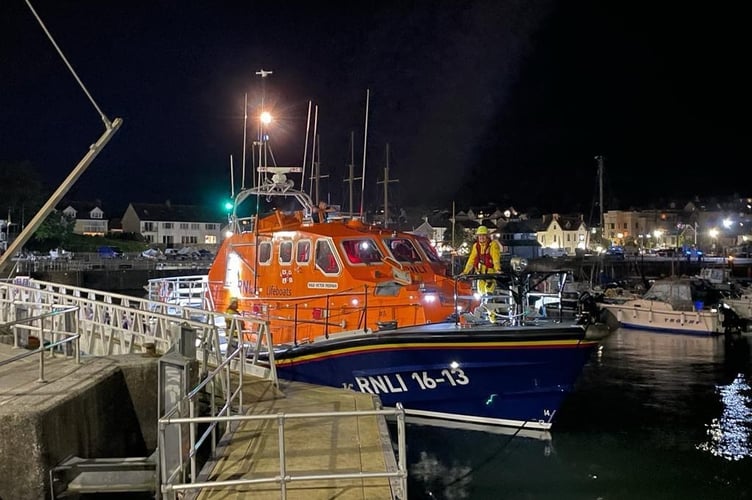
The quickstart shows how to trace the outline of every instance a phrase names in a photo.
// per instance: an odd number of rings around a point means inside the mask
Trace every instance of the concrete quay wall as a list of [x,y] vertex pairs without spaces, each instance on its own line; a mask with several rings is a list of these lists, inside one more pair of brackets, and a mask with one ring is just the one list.
[[17,500],[49,498],[49,470],[69,456],[92,458],[146,456],[157,447],[157,358],[147,358],[139,354],[87,359],[73,371],[55,379],[51,372],[47,384],[34,381],[24,384],[13,384],[9,377],[0,377],[0,391],[5,397],[0,411],[0,498]]

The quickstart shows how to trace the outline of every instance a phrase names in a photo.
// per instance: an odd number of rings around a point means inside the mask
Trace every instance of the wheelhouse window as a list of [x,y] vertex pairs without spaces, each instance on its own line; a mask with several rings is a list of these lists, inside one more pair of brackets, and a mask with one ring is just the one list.
[[271,261],[272,249],[272,245],[270,241],[262,241],[259,245],[258,253],[259,257],[259,263],[268,265]]
[[282,241],[279,245],[279,262],[282,264],[290,264],[292,260],[292,256],[293,242],[291,241]]
[[356,239],[345,240],[341,243],[349,263],[354,264],[359,264],[380,263],[382,260],[382,255],[375,243],[373,239],[366,238]]
[[316,252],[315,259],[317,268],[326,274],[338,274],[340,270],[338,262],[334,254],[334,249],[328,240],[318,240],[316,243]]
[[418,243],[424,252],[429,261],[434,262],[441,262],[441,259],[436,250],[434,246],[432,246],[429,240],[424,238],[417,238]]
[[384,241],[385,245],[389,250],[395,260],[399,262],[419,262],[421,259],[415,247],[410,239],[404,238],[386,238]]
[[296,253],[296,264],[307,264],[310,262],[311,254],[311,240],[301,240],[297,242]]

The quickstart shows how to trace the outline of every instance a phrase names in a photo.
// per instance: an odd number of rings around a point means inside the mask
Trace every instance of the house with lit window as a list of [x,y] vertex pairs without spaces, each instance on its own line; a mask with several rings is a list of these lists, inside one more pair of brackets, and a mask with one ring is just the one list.
[[557,256],[556,252],[564,253],[571,256],[575,255],[576,249],[584,249],[588,248],[589,238],[589,233],[581,215],[571,216],[566,216],[554,213],[549,215],[544,215],[540,226],[536,232],[536,238],[542,249],[544,255],[548,254],[553,256]]
[[58,210],[67,217],[74,221],[73,233],[90,236],[103,236],[107,234],[108,230],[108,221],[102,208],[100,203],[73,202],[63,203]]
[[168,201],[162,204],[133,203],[129,205],[121,219],[122,228],[124,232],[140,233],[147,242],[168,247],[178,247],[187,246],[205,248],[216,247],[221,240],[221,230],[223,222],[204,208],[198,206],[173,204]]

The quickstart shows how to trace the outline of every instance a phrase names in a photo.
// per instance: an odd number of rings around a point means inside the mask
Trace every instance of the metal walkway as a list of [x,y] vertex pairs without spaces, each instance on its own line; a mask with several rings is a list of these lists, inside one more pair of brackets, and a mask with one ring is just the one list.
[[[253,365],[242,342],[235,351],[225,349],[225,315],[202,309],[23,278],[0,284],[0,326],[14,324],[10,328],[16,349],[36,341],[45,346],[77,333],[78,350],[92,360],[104,355],[139,353],[150,350],[170,356],[183,341],[187,329],[202,370],[199,385],[186,392],[186,396],[162,410],[159,422],[159,446],[154,458],[157,462],[156,497],[241,498],[251,493],[254,498],[286,498],[406,499],[404,410],[383,410],[373,396],[341,389],[286,382],[281,393],[274,368]],[[244,326],[256,333],[256,354],[271,342],[265,322],[243,317]],[[396,459],[384,418],[388,414],[398,419],[398,460]],[[199,413],[199,398],[209,392],[212,403],[208,416]],[[211,446],[211,460],[201,468],[197,460],[201,447]],[[64,365],[74,362],[61,356],[51,366],[60,374],[72,370]],[[26,363],[25,384],[33,382],[33,363]],[[240,318],[231,317],[230,333],[239,332]],[[102,461],[71,465],[97,468],[108,463]],[[64,309],[66,314],[49,314]],[[34,317],[35,322],[22,321]]]

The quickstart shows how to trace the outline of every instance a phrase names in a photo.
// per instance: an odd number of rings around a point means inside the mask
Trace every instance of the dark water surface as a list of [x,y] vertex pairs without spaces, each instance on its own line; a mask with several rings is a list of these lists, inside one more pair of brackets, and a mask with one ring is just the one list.
[[752,498],[752,390],[750,386],[750,336],[706,338],[619,329],[606,339],[598,356],[593,358],[557,416],[551,432],[538,438],[408,424],[409,500],[492,499],[707,499],[727,500]]

